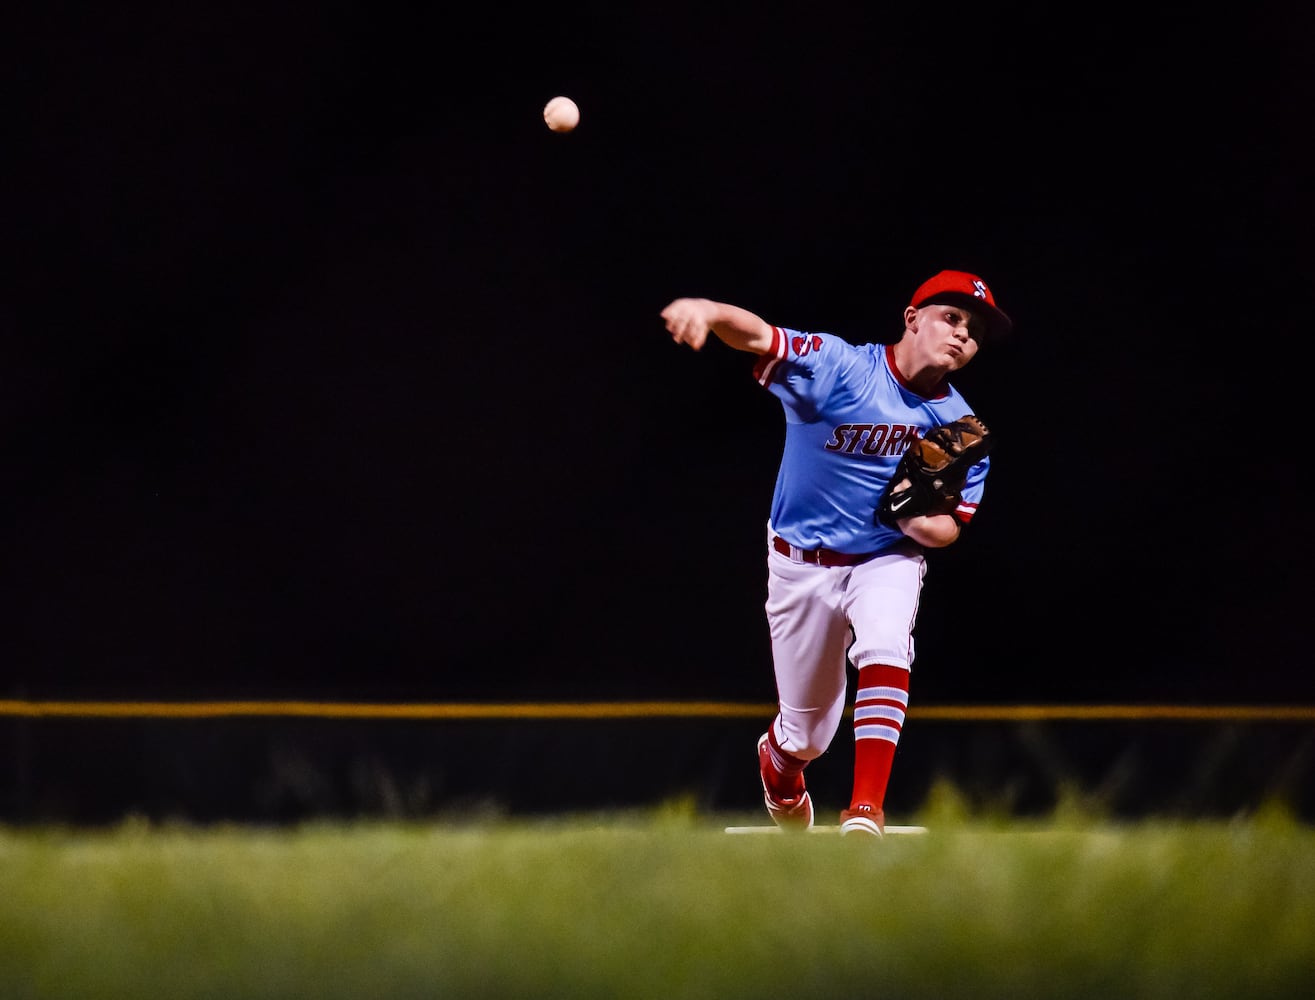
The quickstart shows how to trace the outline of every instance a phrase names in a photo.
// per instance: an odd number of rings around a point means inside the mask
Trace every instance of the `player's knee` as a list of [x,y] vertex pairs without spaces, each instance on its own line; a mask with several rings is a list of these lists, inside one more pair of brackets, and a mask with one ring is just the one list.
[[801,721],[797,719],[790,722],[782,712],[782,723],[781,727],[784,737],[781,741],[782,748],[795,757],[807,762],[824,755],[836,733],[836,725],[808,717]]

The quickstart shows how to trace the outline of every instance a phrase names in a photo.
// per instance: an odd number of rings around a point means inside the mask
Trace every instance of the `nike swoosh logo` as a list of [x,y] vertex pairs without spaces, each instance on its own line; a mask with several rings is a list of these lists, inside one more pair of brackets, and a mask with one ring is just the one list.
[[905,496],[896,501],[891,502],[890,507],[891,513],[896,512],[908,503],[912,498],[907,496]]

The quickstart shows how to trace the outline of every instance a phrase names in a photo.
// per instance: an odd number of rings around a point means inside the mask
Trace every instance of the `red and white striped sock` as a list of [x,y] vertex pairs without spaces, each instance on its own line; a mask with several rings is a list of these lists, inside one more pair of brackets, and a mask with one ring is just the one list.
[[882,808],[895,753],[904,722],[908,702],[909,672],[906,668],[874,663],[859,669],[854,711],[855,761],[851,809],[861,804],[868,804],[878,809]]

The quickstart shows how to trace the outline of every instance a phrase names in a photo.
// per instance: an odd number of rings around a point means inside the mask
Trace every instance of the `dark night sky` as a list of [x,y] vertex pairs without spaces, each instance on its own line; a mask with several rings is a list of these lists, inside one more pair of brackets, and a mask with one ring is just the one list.
[[[734,15],[715,4],[567,5],[555,10],[418,13],[385,3],[159,4],[76,14],[52,4],[16,29],[1,373],[6,463],[0,697],[773,698],[765,625],[763,530],[783,431],[779,406],[749,379],[750,359],[714,343],[699,355],[670,343],[657,313],[676,295],[706,295],[743,304],[775,323],[873,341],[894,337],[910,290],[943,266],[985,275],[1020,336],[957,379],[999,440],[982,513],[958,547],[932,555],[918,634],[917,697],[932,701],[1310,701],[1315,695],[1302,571],[1312,563],[1301,458],[1312,319],[1311,67],[1287,7],[1247,4],[1220,20],[1098,10],[1052,22],[1048,4],[980,5],[964,17],[941,5],[753,5]],[[570,136],[547,131],[540,109],[559,92],[579,101],[584,121]]]

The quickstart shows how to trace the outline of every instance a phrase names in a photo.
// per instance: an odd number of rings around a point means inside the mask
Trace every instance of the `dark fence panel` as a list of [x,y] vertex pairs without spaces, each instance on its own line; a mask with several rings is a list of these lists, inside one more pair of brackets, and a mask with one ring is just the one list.
[[[137,816],[161,821],[287,823],[317,819],[511,817],[653,807],[678,797],[705,811],[755,811],[761,807],[754,746],[767,718],[491,719],[451,720],[230,717],[208,719],[7,717],[0,720],[6,763],[0,779],[0,822],[99,824]],[[1137,721],[1049,720],[954,721],[910,718],[898,752],[886,809],[894,823],[913,816],[939,782],[949,782],[974,812],[1043,817],[1064,802],[1115,818],[1236,816],[1278,799],[1305,821],[1315,821],[1315,725],[1308,721]],[[821,822],[847,804],[854,742],[846,720],[830,752],[811,766],[808,774]]]

